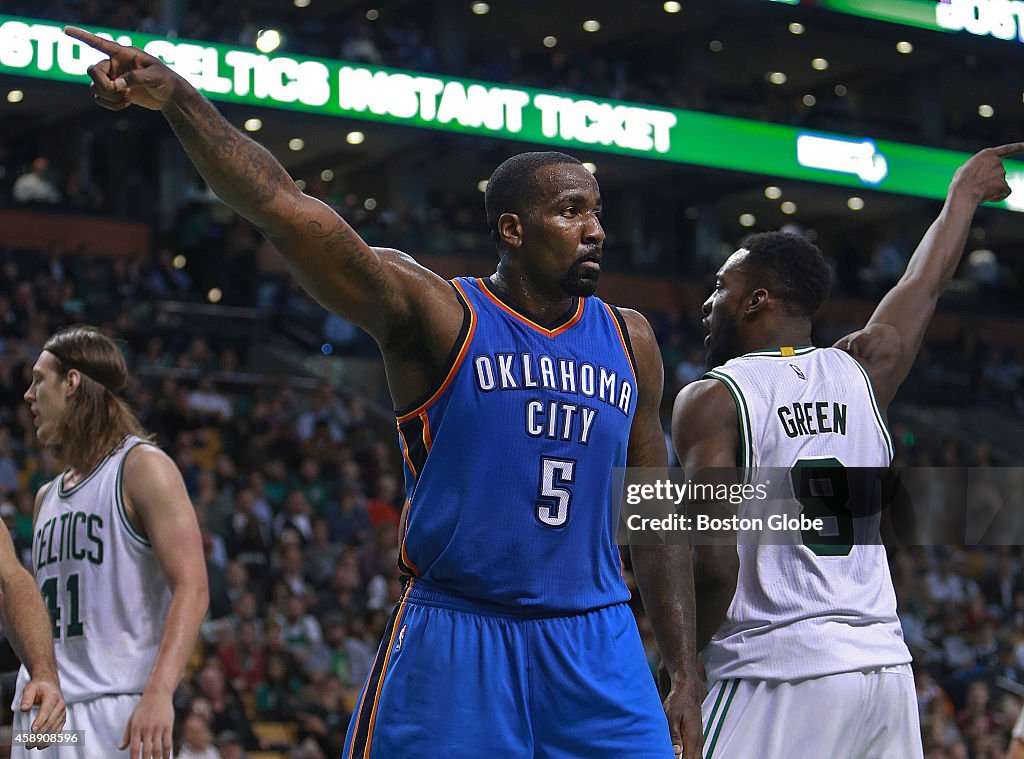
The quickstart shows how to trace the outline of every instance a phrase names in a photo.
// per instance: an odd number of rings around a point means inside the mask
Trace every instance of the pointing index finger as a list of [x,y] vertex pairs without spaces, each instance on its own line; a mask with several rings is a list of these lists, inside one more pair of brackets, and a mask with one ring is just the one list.
[[65,34],[82,42],[99,51],[111,56],[123,48],[117,43],[103,38],[97,35],[80,28],[68,25],[63,28]]
[[1016,142],[994,147],[991,149],[997,156],[1002,157],[1024,152],[1024,142]]

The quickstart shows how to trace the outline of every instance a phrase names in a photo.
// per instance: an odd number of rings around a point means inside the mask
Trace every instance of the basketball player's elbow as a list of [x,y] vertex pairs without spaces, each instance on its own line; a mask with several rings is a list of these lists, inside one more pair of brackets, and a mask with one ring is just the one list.
[[201,561],[198,564],[198,572],[195,568],[167,577],[173,600],[179,600],[201,617],[205,616],[209,607],[209,589],[207,575],[205,568],[205,562]]

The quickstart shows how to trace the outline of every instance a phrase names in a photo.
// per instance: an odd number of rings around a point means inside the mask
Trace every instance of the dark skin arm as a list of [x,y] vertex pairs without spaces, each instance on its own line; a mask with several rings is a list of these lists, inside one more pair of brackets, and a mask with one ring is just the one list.
[[[718,380],[704,379],[692,383],[681,390],[674,403],[672,422],[672,437],[677,456],[687,478],[699,483],[708,480],[702,472],[714,470],[713,482],[720,482],[723,474],[732,478],[731,484],[738,481],[735,470],[739,439],[737,414],[735,404],[726,387]],[[696,551],[695,577],[697,616],[696,644],[698,651],[704,648],[724,621],[736,587],[739,562],[735,542],[707,546],[703,541]],[[713,504],[698,504],[702,510],[713,509]]]
[[222,200],[257,227],[275,245],[302,286],[325,307],[366,330],[381,346],[394,402],[399,407],[410,404],[433,389],[441,377],[449,353],[461,327],[463,311],[449,284],[396,249],[371,248],[332,208],[301,192],[281,165],[266,149],[234,128],[195,88],[158,59],[136,48],[122,46],[75,27],[67,27],[64,32],[110,57],[88,68],[96,103],[113,111],[136,105],[162,112],[204,180]]
[[[637,545],[630,548],[634,571],[644,604],[671,679],[671,688],[664,702],[675,752],[690,757],[701,757],[702,745],[700,682],[696,661],[694,591],[691,550],[689,545]],[[663,367],[656,339],[648,322],[636,311],[623,310],[637,366],[638,378],[638,402],[630,434],[627,461],[627,466],[667,468],[667,453],[659,416],[663,387]]]
[[924,235],[899,282],[883,297],[864,329],[840,339],[834,346],[849,352],[862,364],[870,377],[880,406],[884,412],[909,372],[916,357],[939,298],[952,280],[961,259],[975,210],[980,203],[1003,200],[1011,193],[1005,178],[1003,158],[1024,151],[1024,143],[1013,143],[983,150],[973,156],[957,170],[951,183],[943,209]]

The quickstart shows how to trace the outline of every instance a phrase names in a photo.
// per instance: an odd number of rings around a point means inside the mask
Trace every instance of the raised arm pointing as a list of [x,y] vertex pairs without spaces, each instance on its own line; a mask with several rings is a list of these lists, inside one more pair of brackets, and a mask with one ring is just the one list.
[[126,47],[70,25],[65,33],[109,56],[88,69],[95,101],[104,108],[117,111],[134,104],[163,113],[194,164],[213,191],[231,207],[254,224],[275,244],[304,288],[324,306],[367,330],[378,342],[388,360],[389,347],[419,335],[429,356],[446,356],[461,326],[462,309],[448,284],[398,251],[372,248],[329,206],[301,192],[282,166],[266,149],[237,130],[192,86],[159,59],[134,47]]
[[924,235],[899,282],[883,297],[864,329],[841,339],[835,346],[848,351],[862,363],[871,378],[880,404],[886,407],[909,372],[919,350],[927,325],[931,319],[939,298],[952,280],[961,259],[976,207],[983,202],[995,202],[1005,199],[1011,193],[1002,159],[1024,151],[1024,141],[985,149],[974,155],[959,168],[953,177],[943,209]]

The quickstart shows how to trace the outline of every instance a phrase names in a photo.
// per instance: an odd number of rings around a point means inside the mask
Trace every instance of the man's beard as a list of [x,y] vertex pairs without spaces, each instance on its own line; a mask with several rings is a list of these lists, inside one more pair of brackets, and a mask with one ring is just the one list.
[[738,355],[738,333],[735,320],[726,317],[716,325],[706,352],[706,365],[709,370],[722,365]]
[[590,297],[596,292],[600,271],[584,273],[582,269],[583,259],[573,263],[563,277],[558,281],[562,290],[569,295],[577,297]]

